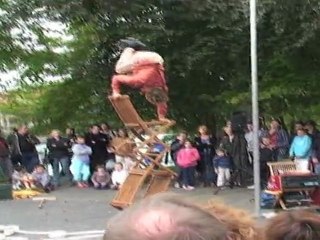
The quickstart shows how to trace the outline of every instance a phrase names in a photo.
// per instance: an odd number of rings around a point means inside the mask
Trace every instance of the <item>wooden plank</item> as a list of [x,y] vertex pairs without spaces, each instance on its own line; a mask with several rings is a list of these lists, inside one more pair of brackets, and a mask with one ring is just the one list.
[[41,196],[37,197],[33,197],[32,200],[35,201],[44,201],[42,200],[51,201],[56,201],[57,198],[54,196]]
[[148,187],[144,196],[145,197],[146,197],[162,192],[166,192],[168,189],[170,185],[172,178],[172,176],[167,174],[156,174],[154,175],[153,175]]

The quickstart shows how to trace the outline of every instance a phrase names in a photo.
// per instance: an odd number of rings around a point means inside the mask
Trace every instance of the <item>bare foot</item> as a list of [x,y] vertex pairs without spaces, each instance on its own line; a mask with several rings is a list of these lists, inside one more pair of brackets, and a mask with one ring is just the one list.
[[170,123],[173,121],[164,117],[159,117],[159,121],[161,122]]
[[114,93],[113,92],[112,97],[116,99],[121,97],[121,94],[119,93]]

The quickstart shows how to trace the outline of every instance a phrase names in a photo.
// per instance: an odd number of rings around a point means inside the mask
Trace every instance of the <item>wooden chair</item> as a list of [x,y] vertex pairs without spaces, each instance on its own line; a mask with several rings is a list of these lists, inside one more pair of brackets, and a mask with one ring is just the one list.
[[270,172],[271,177],[272,176],[284,174],[291,172],[297,171],[295,163],[292,161],[284,161],[282,162],[268,162],[267,164],[269,168]]
[[[162,133],[176,123],[173,121],[168,122],[156,121],[151,121],[147,122],[142,120],[130,100],[129,96],[125,95],[116,98],[109,97],[110,101],[124,125],[131,132],[141,141],[140,145],[148,150],[145,152],[141,151],[137,145],[137,149],[133,152],[136,163],[134,168],[129,173],[129,175],[123,185],[114,198],[111,203],[111,205],[117,208],[122,209],[129,206],[133,203],[138,192],[146,181],[150,180],[144,195],[146,197],[161,192],[167,191],[172,180],[176,174],[169,169],[161,165],[161,161],[166,154],[171,148],[157,137],[159,133]],[[162,146],[163,150],[159,152],[154,152],[153,148],[155,144],[159,144]]]
[[[119,97],[109,97],[110,101],[124,125],[128,129],[142,141],[146,141],[142,134],[148,135],[151,138],[150,141],[154,140],[159,133],[165,132],[171,127],[175,124],[175,121],[165,122],[167,121],[157,121],[155,120],[147,122],[142,120],[142,119],[137,112],[132,104],[128,95],[123,95]],[[154,127],[158,127],[157,131]]]

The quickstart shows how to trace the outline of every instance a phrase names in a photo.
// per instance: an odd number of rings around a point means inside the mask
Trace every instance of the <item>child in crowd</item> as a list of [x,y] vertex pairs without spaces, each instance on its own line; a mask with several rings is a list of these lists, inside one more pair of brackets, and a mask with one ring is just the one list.
[[105,167],[102,165],[96,167],[96,171],[93,174],[91,178],[91,180],[93,184],[95,189],[102,189],[106,188],[109,184],[111,179],[109,172],[107,172]]
[[48,193],[49,192],[53,190],[53,188],[51,182],[51,178],[48,173],[44,166],[45,165],[40,164],[36,166],[33,173],[32,172],[32,176],[34,183],[35,186],[40,189],[43,190]]
[[223,187],[228,183],[230,182],[230,172],[232,165],[230,157],[226,155],[226,151],[222,148],[218,148],[216,151],[216,155],[213,160],[213,164],[215,169],[215,173],[217,174],[217,187]]
[[16,167],[15,165],[14,171],[12,177],[12,181],[13,189],[15,190],[28,189],[35,188],[34,182],[31,174],[29,174],[25,168],[19,165],[17,165]]
[[92,150],[89,146],[85,144],[85,138],[82,136],[78,136],[76,140],[76,144],[73,145],[72,150],[73,154],[72,161],[70,168],[74,178],[74,180],[79,188],[87,188],[88,186],[88,180],[90,176],[90,165],[89,167],[90,159],[90,155],[92,154]]
[[194,188],[194,180],[195,168],[197,164],[197,163],[200,159],[200,156],[198,150],[194,147],[192,145],[190,140],[186,140],[184,145],[185,147],[179,150],[177,154],[177,162],[181,169],[182,177],[183,188],[186,190],[193,190]]
[[128,172],[123,168],[123,164],[119,162],[115,164],[115,168],[113,172],[112,173],[111,177],[112,181],[112,189],[113,189],[117,190],[121,188],[126,179],[128,175]]

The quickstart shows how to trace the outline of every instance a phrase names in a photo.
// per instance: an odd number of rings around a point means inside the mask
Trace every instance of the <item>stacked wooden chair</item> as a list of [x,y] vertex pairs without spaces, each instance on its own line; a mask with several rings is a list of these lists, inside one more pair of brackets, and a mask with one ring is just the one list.
[[[159,134],[164,133],[172,126],[176,123],[173,121],[168,121],[164,122],[160,121],[152,121],[146,122],[140,117],[127,95],[123,95],[119,97],[108,97],[111,103],[125,127],[129,131],[139,140],[139,142],[134,152],[135,165],[129,174],[125,182],[112,201],[111,205],[118,209],[122,209],[131,205],[134,201],[139,191],[146,182],[147,186],[144,197],[161,192],[167,191],[173,178],[177,175],[172,171],[161,164],[161,161],[170,150],[169,146],[159,139]],[[154,149],[158,146],[157,150]]]

